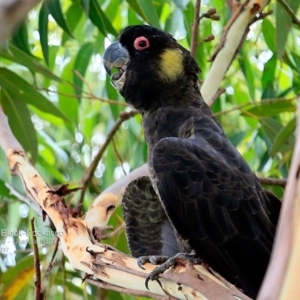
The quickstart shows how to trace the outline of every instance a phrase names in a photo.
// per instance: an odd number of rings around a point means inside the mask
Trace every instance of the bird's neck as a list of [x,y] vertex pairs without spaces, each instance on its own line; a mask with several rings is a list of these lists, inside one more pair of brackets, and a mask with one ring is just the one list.
[[158,141],[164,138],[169,137],[184,137],[188,138],[191,133],[193,132],[194,122],[201,122],[201,118],[208,117],[214,124],[216,121],[211,111],[205,102],[202,99],[202,102],[191,105],[184,107],[161,107],[153,111],[149,112],[142,112],[144,128],[145,128],[145,138],[149,148],[149,151],[151,151]]

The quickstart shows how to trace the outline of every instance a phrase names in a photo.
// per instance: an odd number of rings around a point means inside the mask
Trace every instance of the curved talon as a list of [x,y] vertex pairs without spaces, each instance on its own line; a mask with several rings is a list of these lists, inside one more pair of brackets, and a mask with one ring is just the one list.
[[145,283],[145,287],[149,290],[148,284],[150,280],[152,280],[150,277],[150,273],[146,278]]
[[137,259],[137,263],[138,267],[144,270],[146,269],[142,266],[149,261],[146,260],[146,258],[149,258],[146,256],[142,256]]

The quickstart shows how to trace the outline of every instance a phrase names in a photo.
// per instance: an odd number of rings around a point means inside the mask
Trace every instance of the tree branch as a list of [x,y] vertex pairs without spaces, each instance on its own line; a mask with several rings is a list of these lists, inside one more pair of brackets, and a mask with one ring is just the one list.
[[[151,264],[145,264],[145,271],[138,267],[135,259],[111,248],[110,246],[92,243],[86,223],[80,218],[76,219],[72,217],[72,210],[66,206],[64,199],[51,189],[30,163],[25,153],[21,151],[15,151],[9,148],[7,155],[12,173],[19,176],[22,180],[24,188],[29,196],[37,201],[51,219],[56,229],[56,234],[59,236],[62,248],[65,254],[73,267],[88,274],[94,281],[101,282],[106,282],[112,288],[115,286],[125,292],[135,290],[137,295],[145,295],[151,293],[160,296],[169,295],[178,299],[195,298],[205,297],[212,300],[223,299],[235,299],[236,296],[242,299],[250,299],[218,275],[213,275],[213,272],[200,265],[193,267],[188,265],[185,267],[179,266],[161,275],[159,280],[160,284],[153,282],[150,283],[148,292],[144,284],[147,274],[153,270],[155,266]],[[3,119],[0,119],[0,132],[2,127],[1,123]],[[10,140],[14,140],[11,133]]]
[[[231,19],[226,26],[216,51],[212,58],[213,62],[211,67],[207,74],[204,82],[201,88],[201,92],[206,102],[209,103],[216,93],[226,72],[235,56],[251,23],[257,13],[258,13],[268,4],[269,0],[248,0],[241,4],[233,1],[232,7],[236,9],[233,14]],[[237,8],[239,5],[240,9]]]
[[261,289],[257,300],[264,300],[274,299],[283,300],[291,300],[300,295],[300,288],[298,280],[298,276],[300,271],[300,258],[299,254],[300,244],[300,211],[299,207],[300,201],[300,175],[299,177],[300,164],[300,97],[298,103],[298,123],[296,133],[297,133],[293,157],[290,170],[282,206],[273,250],[270,263]]
[[294,24],[295,23],[300,29],[300,21],[296,16],[296,15],[292,9],[289,5],[285,0],[277,0],[280,4],[286,11],[290,16]]
[[198,33],[200,17],[200,14],[201,0],[196,0],[196,2],[194,12],[194,19],[192,27],[192,32],[191,47],[190,52],[192,57],[194,57],[198,43]]
[[83,201],[84,194],[91,179],[106,149],[113,137],[121,125],[124,121],[134,116],[139,112],[136,111],[132,111],[128,112],[122,112],[119,116],[119,117],[111,129],[106,138],[105,142],[104,142],[99,150],[90,166],[86,169],[82,177],[81,181],[83,188],[81,192],[80,203]]
[[275,186],[279,186],[283,188],[285,188],[286,184],[287,184],[287,180],[286,179],[270,178],[258,177],[259,180],[261,184],[266,185]]

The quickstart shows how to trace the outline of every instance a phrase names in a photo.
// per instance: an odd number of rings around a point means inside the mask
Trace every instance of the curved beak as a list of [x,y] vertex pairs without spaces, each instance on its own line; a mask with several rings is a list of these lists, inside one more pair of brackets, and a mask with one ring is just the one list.
[[[129,60],[129,55],[126,49],[123,48],[119,42],[120,41],[117,41],[113,43],[104,51],[103,58],[104,67],[111,79],[111,80],[112,85],[119,90],[123,89],[122,88],[124,83],[126,70],[126,66]],[[113,69],[116,69],[116,73],[112,73]]]

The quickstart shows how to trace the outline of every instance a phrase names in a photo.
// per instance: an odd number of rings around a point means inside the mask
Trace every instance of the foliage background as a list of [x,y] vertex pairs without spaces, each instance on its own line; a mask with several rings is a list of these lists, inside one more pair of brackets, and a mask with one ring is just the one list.
[[[107,46],[115,40],[122,28],[128,25],[147,23],[172,33],[185,48],[190,46],[195,1],[189,0],[126,0],[103,0],[61,1],[53,0],[44,2],[30,13],[27,20],[19,27],[14,36],[0,51],[0,97],[1,105],[17,138],[29,153],[38,170],[50,185],[58,186],[67,182],[73,187],[80,185],[85,171],[92,161],[121,112],[130,110],[122,98],[112,87],[102,65],[102,54]],[[300,46],[299,29],[283,8],[280,1],[270,1],[267,10],[273,10],[272,14],[252,25],[245,41],[227,73],[221,85],[226,91],[217,99],[212,107],[229,138],[259,176],[287,178],[294,142],[296,103],[295,99],[300,90]],[[5,154],[0,149],[0,292],[9,294],[12,299],[31,299],[34,291],[32,247],[32,239],[23,247],[18,236],[7,237],[7,233],[30,229],[30,220],[37,213],[21,200],[21,196],[26,197],[19,179],[10,176]],[[85,212],[98,194],[125,174],[147,161],[147,149],[144,140],[140,114],[122,123],[98,164],[94,177],[88,184],[83,197],[83,209]],[[50,275],[43,282],[48,298],[63,299],[132,299],[133,297],[101,289],[81,282],[81,274],[72,270],[67,262],[59,251]],[[203,71],[198,79],[202,82],[211,64],[208,60],[219,42],[222,30],[230,18],[230,11],[223,0],[202,1],[201,14],[214,7],[221,20],[202,18],[199,33],[199,43],[195,57]],[[49,227],[36,217],[36,229],[44,233],[37,236],[42,259],[43,275],[48,266],[54,247],[54,238]],[[128,252],[125,235],[122,231],[105,242],[111,244],[122,251]],[[109,223],[117,227],[122,223],[122,215],[119,207]],[[67,198],[67,202],[75,206],[83,195],[79,192]],[[289,0],[288,3],[296,15],[300,2]],[[272,190],[281,197],[283,192],[282,187],[270,186]],[[216,38],[209,42],[201,42],[211,34]],[[14,258],[14,244],[17,252]]]

